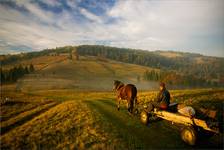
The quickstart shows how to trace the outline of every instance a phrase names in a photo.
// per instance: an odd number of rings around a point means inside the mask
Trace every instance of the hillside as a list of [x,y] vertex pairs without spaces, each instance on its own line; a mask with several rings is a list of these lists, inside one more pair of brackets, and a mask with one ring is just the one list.
[[[14,55],[1,55],[0,59],[1,61],[3,72],[9,70],[13,66],[34,64],[36,72],[28,75],[18,82],[18,88],[25,87],[29,88],[29,83],[34,82],[41,88],[45,87],[50,88],[58,87],[57,82],[60,82],[60,88],[94,89],[109,90],[111,87],[112,80],[116,79],[136,84],[142,89],[148,89],[155,86],[155,82],[163,81],[175,87],[175,86],[187,88],[188,87],[220,87],[224,86],[224,81],[223,77],[224,71],[224,58],[213,57],[205,56],[198,54],[169,51],[147,51],[130,49],[126,49],[93,45],[83,45],[76,47],[70,46],[44,50],[39,52],[33,52]],[[76,55],[80,57],[79,61],[75,59]]]
[[[119,62],[92,56],[83,56],[78,60],[74,60],[68,59],[66,55],[61,55],[59,56],[42,56],[27,60],[24,60],[20,62],[23,65],[27,65],[32,63],[36,69],[34,73],[26,75],[22,78],[18,80],[16,85],[18,90],[35,90],[58,89],[64,89],[91,90],[96,90],[100,91],[107,90],[111,91],[112,89],[113,80],[117,79],[122,81],[126,83],[131,83],[135,84],[140,89],[151,89],[156,86],[154,82],[147,82],[142,80],[142,75],[145,70],[151,70],[147,67]],[[11,66],[6,64],[5,68],[9,68]]]
[[[2,66],[1,70],[5,73],[13,75],[12,71],[19,66],[28,66],[32,64],[36,70],[26,74],[15,82],[1,85],[1,93],[2,91],[0,110],[1,130],[0,143],[0,149],[61,149],[65,148],[70,149],[161,149],[165,147],[172,149],[202,149],[207,148],[214,149],[216,148],[223,149],[223,134],[217,134],[210,138],[199,139],[197,145],[193,147],[187,145],[181,140],[180,135],[181,128],[177,125],[165,120],[150,122],[149,127],[141,124],[138,114],[133,116],[127,113],[127,105],[126,100],[122,102],[120,111],[117,111],[116,98],[116,94],[112,90],[113,80],[120,80],[126,83],[132,83],[136,85],[138,90],[138,106],[142,107],[155,99],[158,91],[158,86],[157,81],[144,80],[144,76],[148,70],[157,73],[164,71],[164,69],[156,67],[152,67],[132,62],[126,62],[122,59],[125,54],[115,56],[116,52],[109,54],[115,58],[106,57],[102,55],[95,53],[90,54],[84,51],[77,56],[72,54],[78,50],[62,48],[63,49],[52,50],[9,56],[1,56]],[[210,89],[170,90],[176,85],[167,85],[171,95],[171,102],[183,103],[192,106],[196,109],[202,107],[218,111],[217,119],[223,118],[223,88]],[[157,51],[158,55],[164,55],[169,58],[182,57],[178,54],[171,52],[161,52]],[[175,68],[170,68],[169,71],[178,72]],[[140,56],[142,51],[136,54]],[[142,55],[142,61],[146,55]],[[162,139],[162,143],[156,139]]]

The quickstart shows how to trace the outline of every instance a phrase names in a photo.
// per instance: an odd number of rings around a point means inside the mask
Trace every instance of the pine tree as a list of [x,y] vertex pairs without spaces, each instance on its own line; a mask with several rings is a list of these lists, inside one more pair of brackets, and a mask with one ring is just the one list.
[[30,72],[34,72],[35,70],[33,64],[30,64],[29,71]]
[[28,74],[29,72],[29,70],[27,66],[25,68],[25,74]]
[[5,82],[5,75],[2,69],[0,71],[1,71],[0,75],[2,76],[0,76],[1,80],[0,78],[1,84]]

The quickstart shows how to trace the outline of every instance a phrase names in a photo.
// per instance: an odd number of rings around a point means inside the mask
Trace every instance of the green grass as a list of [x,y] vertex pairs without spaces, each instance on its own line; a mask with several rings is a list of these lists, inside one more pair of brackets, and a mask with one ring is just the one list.
[[[14,112],[14,115],[7,120],[1,122],[2,127],[10,126],[10,129],[5,131],[5,133],[0,137],[2,149],[162,149],[166,148],[177,149],[187,149],[222,148],[223,142],[223,134],[214,136],[213,138],[202,141],[195,147],[187,146],[181,139],[179,133],[179,127],[164,120],[152,122],[147,126],[141,124],[138,116],[131,116],[127,113],[127,109],[125,103],[123,103],[120,111],[117,111],[115,98],[115,94],[111,92],[79,92],[75,90],[47,90],[43,91],[39,91],[26,93],[9,93],[5,92],[3,96],[11,96],[16,101],[25,102],[22,108],[19,104],[12,107],[5,107],[5,105],[1,105],[1,108],[8,109],[8,112]],[[224,89],[219,89],[215,90],[209,89],[203,89],[199,90],[187,90],[171,91],[172,101],[177,101],[196,106],[210,107],[215,103],[215,109],[220,109],[223,103],[223,97]],[[150,92],[139,92],[138,99],[141,105],[148,102],[155,97],[157,91],[152,91]],[[45,111],[41,111],[45,105],[41,105],[44,100],[60,102],[58,105],[51,107]],[[35,107],[31,108],[30,103],[35,103],[39,101],[40,107]],[[35,111],[39,108],[40,111]]]

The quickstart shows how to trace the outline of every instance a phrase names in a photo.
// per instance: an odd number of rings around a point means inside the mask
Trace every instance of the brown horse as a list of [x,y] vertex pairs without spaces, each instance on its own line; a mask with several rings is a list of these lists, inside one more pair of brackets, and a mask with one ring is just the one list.
[[128,84],[126,85],[120,81],[116,80],[114,80],[114,85],[113,90],[115,90],[117,95],[117,107],[119,111],[120,107],[120,101],[123,100],[127,100],[128,107],[128,111],[131,113],[133,112],[134,104],[135,103],[136,105],[137,99],[137,88],[132,84]]

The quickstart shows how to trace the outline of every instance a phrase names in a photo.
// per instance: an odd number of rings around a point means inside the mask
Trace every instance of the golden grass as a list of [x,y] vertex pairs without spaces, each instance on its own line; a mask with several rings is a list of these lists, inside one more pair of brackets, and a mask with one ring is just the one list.
[[16,116],[11,118],[8,120],[1,122],[1,128],[6,128],[8,126],[12,125],[25,118],[28,116],[30,116],[37,113],[38,112],[47,108],[49,108],[57,104],[54,102],[51,103],[49,103],[44,105],[40,105],[40,106],[27,111],[22,112],[17,115]]
[[[48,66],[49,65],[53,64],[57,62],[63,61],[63,60],[67,59],[67,56],[41,56],[39,57],[38,57],[30,59],[24,60],[19,63],[20,64],[26,66],[30,66],[28,65],[33,64],[36,70],[39,70],[44,68]],[[3,68],[3,70],[12,68],[17,65],[19,64],[17,62],[16,64],[12,65],[6,65],[2,66]]]
[[[40,91],[23,93],[4,92],[3,96],[10,96],[18,102],[24,101],[28,105],[21,108],[19,106],[11,107],[0,106],[18,113],[20,108],[22,112],[1,123],[1,127],[13,126],[0,137],[1,143],[1,149],[119,149],[136,148],[136,145],[142,145],[141,141],[136,143],[135,144],[134,135],[139,136],[146,131],[155,134],[155,131],[152,131],[148,128],[141,126],[138,119],[130,119],[124,110],[119,113],[116,109],[115,99],[116,95],[112,92],[79,92],[75,90],[44,90]],[[171,101],[181,102],[189,104],[193,101],[196,106],[197,102],[211,106],[219,100],[219,104],[224,101],[224,89],[195,89],[193,90],[171,90],[170,92],[172,97]],[[142,106],[155,98],[158,91],[146,91],[138,93],[138,100]],[[56,106],[44,112],[40,111],[44,108],[53,106],[54,103],[52,103],[41,105],[45,100],[59,102],[62,102]],[[169,125],[165,126],[161,123],[159,123],[159,128],[163,128],[165,130],[158,133],[168,133],[173,129],[168,129]],[[33,99],[34,104],[38,102],[38,98],[40,98],[40,106],[29,110],[28,108],[32,107],[30,99]],[[129,129],[135,128],[136,132],[135,134],[128,130],[123,133],[124,129],[118,129],[121,127],[117,123]],[[186,145],[181,145],[181,141],[177,141],[178,145],[177,146],[183,147]],[[152,128],[156,130],[158,128],[156,123]],[[146,137],[153,139],[153,137],[144,133]],[[24,121],[24,118],[31,115],[32,117]],[[162,135],[162,138],[166,139],[168,135]],[[179,136],[176,137],[175,133],[171,136],[179,139]],[[159,147],[156,143],[152,146]],[[35,112],[40,112],[37,116]],[[175,145],[170,145],[170,147],[175,147]],[[126,108],[123,103],[123,109]],[[130,122],[130,126],[126,124]],[[22,124],[17,123],[22,121]],[[160,135],[155,135],[157,137]]]
[[160,52],[160,55],[170,58],[181,57],[182,57],[182,54],[173,52]]
[[[150,68],[142,66],[132,64],[122,63],[116,61],[108,60],[104,61],[100,60],[96,57],[91,57],[87,56],[83,57],[78,61],[73,61],[68,59],[64,56],[42,56],[29,60],[25,60],[20,63],[24,65],[28,64],[33,63],[36,69],[36,72],[26,75],[17,82],[17,88],[22,91],[29,91],[57,89],[78,89],[99,90],[107,90],[112,89],[112,84],[113,80],[117,79],[121,80],[126,83],[138,84],[138,80],[139,76],[141,79],[141,83],[140,84],[144,84],[144,89],[151,87],[150,83],[143,82],[142,76],[146,70],[150,70]],[[13,65],[9,66],[4,66],[2,68],[13,67]],[[143,87],[142,85],[139,85],[139,87]]]
[[[19,149],[37,149],[41,148],[48,149],[61,149],[65,148],[72,149],[102,149],[110,147],[114,144],[118,144],[119,139],[110,139],[109,134],[103,131],[99,125],[97,125],[98,118],[94,117],[94,115],[88,107],[83,103],[77,100],[78,101],[67,101],[51,109],[45,113],[38,116],[37,117],[21,126],[14,129],[11,132],[7,133],[1,137],[2,148]],[[113,144],[109,144],[109,140]]]
[[14,101],[8,102],[8,101],[4,103],[6,104],[2,104],[1,111],[1,116],[2,121],[6,120],[20,113],[33,109],[37,107],[45,104],[49,102],[48,101],[44,102],[35,102],[31,103],[27,102],[18,102]]

